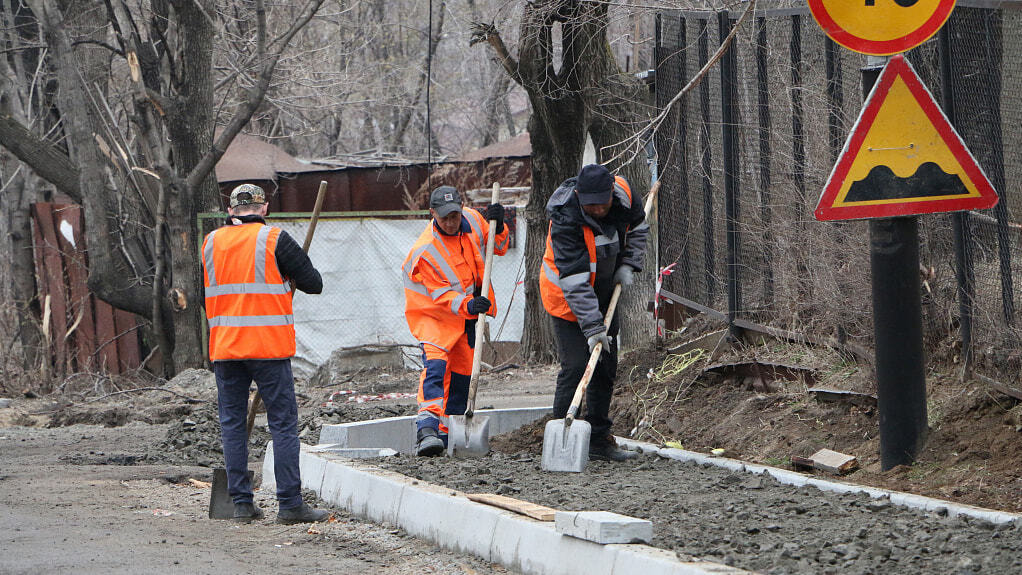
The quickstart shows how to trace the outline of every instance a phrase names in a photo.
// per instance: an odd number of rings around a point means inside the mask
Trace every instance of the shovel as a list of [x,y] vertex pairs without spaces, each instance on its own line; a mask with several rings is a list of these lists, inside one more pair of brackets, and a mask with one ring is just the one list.
[[[584,420],[574,421],[603,349],[602,342],[595,345],[564,420],[549,420],[545,426],[541,468],[546,471],[575,472],[583,472],[589,460],[588,454],[591,435],[591,424]],[[617,284],[614,289],[604,322],[605,328],[609,331],[621,291],[621,285]]]
[[[474,356],[465,415],[453,415],[448,418],[448,455],[455,457],[484,457],[489,451],[489,416],[475,416],[475,397],[481,369],[482,352],[485,328],[486,314],[482,313],[477,317]],[[481,293],[488,297],[495,238],[495,220],[490,220],[485,255]],[[498,203],[500,185],[494,182],[492,194],[491,204]]]
[[[228,485],[226,469],[219,467],[213,469],[213,479],[208,513],[210,519],[233,519],[234,507],[233,500],[228,491]],[[327,181],[321,181],[313,211],[303,246],[303,252],[308,253],[318,221],[325,195],[327,185]],[[247,426],[247,439],[251,436],[256,416],[262,402],[258,389],[255,393],[248,411]],[[247,473],[250,484],[253,478],[253,471],[248,469]],[[292,281],[291,286],[292,298],[295,291],[294,283]]]

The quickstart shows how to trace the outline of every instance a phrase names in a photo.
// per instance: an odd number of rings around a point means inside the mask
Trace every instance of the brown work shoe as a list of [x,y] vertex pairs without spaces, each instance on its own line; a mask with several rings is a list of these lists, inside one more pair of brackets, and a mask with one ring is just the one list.
[[330,515],[328,511],[314,508],[303,502],[299,507],[278,510],[277,523],[284,524],[311,523],[320,522],[328,519]]
[[635,452],[626,450],[619,448],[613,436],[609,434],[602,438],[592,437],[589,448],[589,459],[595,460],[621,462],[636,459],[639,455]]
[[232,520],[236,522],[248,523],[255,520],[261,520],[264,516],[264,512],[257,506],[253,503],[238,503],[234,505],[234,510]]

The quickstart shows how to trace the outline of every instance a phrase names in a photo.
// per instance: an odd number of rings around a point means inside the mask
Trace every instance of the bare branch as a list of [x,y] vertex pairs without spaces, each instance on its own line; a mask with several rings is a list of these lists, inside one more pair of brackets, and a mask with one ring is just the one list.
[[48,141],[39,137],[8,114],[0,114],[0,144],[20,160],[29,166],[41,177],[52,184],[75,201],[80,203],[82,196],[79,179],[79,169],[59,147]]
[[469,44],[471,46],[484,41],[490,45],[496,54],[496,58],[509,76],[520,86],[524,86],[522,77],[520,75],[518,62],[510,54],[499,33],[496,28],[492,23],[488,24],[475,22],[471,24],[472,34]]

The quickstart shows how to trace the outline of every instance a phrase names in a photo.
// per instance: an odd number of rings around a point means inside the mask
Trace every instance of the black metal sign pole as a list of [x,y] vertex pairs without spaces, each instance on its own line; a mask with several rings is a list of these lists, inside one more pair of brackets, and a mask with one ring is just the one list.
[[[922,321],[919,264],[918,217],[897,217],[869,220],[876,369],[881,459],[882,470],[887,470],[898,465],[913,463],[926,440],[927,426],[926,387],[922,337]],[[870,57],[862,73],[864,97],[869,93],[881,71],[885,58]]]

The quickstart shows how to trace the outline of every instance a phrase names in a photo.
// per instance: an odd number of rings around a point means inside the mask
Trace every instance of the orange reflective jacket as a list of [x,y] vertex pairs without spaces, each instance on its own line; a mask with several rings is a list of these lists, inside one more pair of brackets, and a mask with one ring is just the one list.
[[[545,310],[553,316],[569,321],[578,321],[578,317],[572,310],[565,295],[564,289],[579,288],[587,283],[591,287],[595,285],[597,265],[597,236],[591,227],[581,223],[585,245],[588,253],[589,265],[588,277],[582,272],[562,278],[555,262],[555,253],[551,231],[553,226],[552,221],[548,226],[548,232],[542,266],[539,279],[541,297]],[[629,186],[624,178],[616,175],[614,194],[626,205],[631,205],[632,194]],[[555,202],[559,200],[552,195],[550,202]],[[575,194],[573,185],[568,192]],[[568,201],[566,196],[562,201]]]
[[[467,312],[467,304],[473,297],[475,289],[482,284],[485,244],[489,228],[488,223],[478,211],[465,207],[459,234],[452,236],[441,234],[430,220],[410,251],[402,267],[402,272],[406,302],[406,318],[412,335],[422,343],[428,343],[446,351],[450,350],[465,331],[465,321],[478,317]],[[509,230],[506,224],[504,230],[495,236],[494,254],[504,255],[508,248]],[[495,316],[497,308],[492,285],[486,297],[492,302],[487,315]]]
[[211,361],[251,359],[281,359],[293,357],[296,349],[291,290],[278,269],[275,251],[281,229],[257,223],[247,223],[219,228],[206,236],[202,248],[203,259],[206,313],[209,327],[209,355]]

